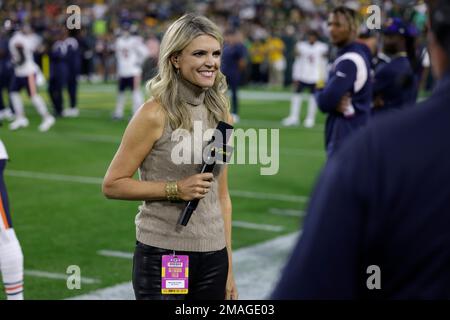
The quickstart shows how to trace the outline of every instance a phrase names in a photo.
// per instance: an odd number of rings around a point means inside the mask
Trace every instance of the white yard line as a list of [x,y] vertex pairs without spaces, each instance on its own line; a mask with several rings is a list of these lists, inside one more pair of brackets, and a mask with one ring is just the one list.
[[[121,136],[105,135],[88,134],[70,133],[59,133],[48,132],[46,135],[49,137],[66,138],[70,138],[78,140],[85,141],[101,143],[108,143],[116,145],[119,145],[121,141]],[[293,148],[279,148],[279,153],[282,155],[297,156],[316,157],[320,157],[325,158],[325,149],[315,149]],[[36,135],[32,132],[26,131],[19,131],[14,134],[26,136],[31,135]],[[254,154],[259,155],[258,151],[252,152],[249,150],[245,150],[245,154],[249,156]]]
[[305,196],[288,195],[280,194],[274,194],[255,192],[239,190],[231,190],[230,195],[234,197],[249,198],[255,199],[272,200],[291,202],[296,202],[303,203],[307,202],[309,198]]
[[[6,169],[5,175],[15,177],[35,179],[53,181],[68,182],[88,184],[101,185],[103,180],[102,178],[80,176],[66,175],[47,173],[28,171]],[[309,197],[302,196],[279,194],[273,194],[239,190],[231,190],[230,192],[231,196],[235,197],[257,199],[275,200],[279,201],[294,202],[298,202],[302,203],[307,201]]]
[[274,208],[270,208],[269,211],[271,214],[287,216],[302,217],[305,215],[305,212],[300,210],[286,209]]
[[[58,280],[62,280],[66,281],[70,275],[69,274],[65,274],[55,273],[37,270],[25,270],[24,273],[25,276],[37,277],[51,279]],[[80,282],[84,284],[89,284],[100,283],[100,280],[91,278],[81,277]]]
[[132,259],[133,257],[133,253],[129,252],[120,251],[112,250],[108,250],[104,249],[106,250],[99,250],[97,253],[97,254],[108,257],[122,258],[125,259]]
[[[280,275],[285,264],[286,260],[299,236],[298,232],[292,234],[281,236],[263,243],[237,250],[233,254],[233,266],[235,278],[241,300],[256,300],[267,299],[270,295]],[[70,298],[74,300],[131,300],[135,299],[131,282],[125,282],[107,288],[96,290],[90,293]]]
[[[239,99],[251,100],[272,101],[290,101],[291,97],[292,97],[292,93],[288,92],[267,91],[249,90],[244,90],[240,89],[238,93]],[[93,86],[89,85],[82,85],[81,88],[82,92],[93,93],[104,92],[111,93],[115,93],[117,89],[115,85],[113,84],[100,85],[95,82]]]
[[[261,224],[234,220],[236,221],[232,221],[233,227],[248,228],[246,229],[260,230],[274,232],[280,232],[284,230],[284,227],[275,225]],[[131,252],[120,251],[114,250],[104,249],[98,251],[97,254],[102,256],[118,258],[127,259],[133,259],[133,253]]]
[[251,119],[241,118],[237,125],[238,129],[240,126],[247,127],[261,128],[274,129],[285,129],[289,130],[296,129],[302,129],[309,132],[319,133],[323,133],[325,126],[321,123],[317,124],[312,128],[307,129],[302,126],[283,126],[281,123],[282,118],[278,121],[268,120],[263,120]]
[[269,298],[289,256],[298,237],[299,233],[288,234],[254,246],[239,249],[233,253],[233,269],[236,282],[240,295],[240,299],[245,300],[257,300]]
[[5,171],[5,175],[9,176],[35,179],[52,181],[71,182],[87,184],[93,184],[98,185],[102,184],[103,179],[99,178],[91,177],[80,176],[66,175],[47,173],[29,171],[15,170],[11,170],[9,169]]
[[272,232],[280,232],[284,230],[284,227],[276,225],[262,224],[234,220],[233,222],[232,220],[232,226],[235,227],[250,229],[267,231]]

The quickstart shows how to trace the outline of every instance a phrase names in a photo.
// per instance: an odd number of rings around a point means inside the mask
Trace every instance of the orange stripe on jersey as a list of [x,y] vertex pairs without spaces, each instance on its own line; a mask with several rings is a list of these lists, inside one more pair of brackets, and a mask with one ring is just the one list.
[[7,229],[10,228],[6,215],[6,213],[3,204],[3,200],[1,194],[0,195],[0,215],[6,230]]
[[5,287],[5,290],[6,292],[18,289],[23,287],[23,285],[16,285],[18,286],[10,287],[11,288]]

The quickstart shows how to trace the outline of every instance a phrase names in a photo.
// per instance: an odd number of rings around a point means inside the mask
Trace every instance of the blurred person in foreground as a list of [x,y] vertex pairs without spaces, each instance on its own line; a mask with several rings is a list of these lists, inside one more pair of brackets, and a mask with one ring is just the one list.
[[8,159],[8,155],[4,145],[0,138],[0,269],[7,300],[23,300],[23,257],[22,250],[12,225],[7,191],[4,179],[4,172]]
[[[223,39],[218,27],[206,17],[189,14],[180,18],[169,27],[161,42],[158,73],[147,85],[152,98],[141,106],[131,120],[125,132],[120,146],[106,174],[103,184],[103,192],[109,198],[143,201],[136,219],[136,244],[133,267],[133,287],[137,299],[218,300],[238,298],[232,267],[231,236],[231,200],[228,189],[227,165],[216,165],[212,173],[200,173],[204,144],[201,137],[211,134],[219,121],[232,122],[226,90],[226,80],[220,69]],[[189,262],[188,294],[168,294],[163,291],[162,264],[166,256],[181,256]],[[194,199],[202,199],[187,226],[179,228],[177,222],[187,202]],[[180,140],[191,147],[183,148],[183,161],[174,157],[179,155]],[[136,181],[133,177],[138,168],[140,180]],[[184,282],[182,290],[187,289]]]
[[391,113],[376,119],[349,140],[327,163],[313,192],[302,234],[272,295],[273,299],[450,299],[450,143],[444,137],[450,136],[450,110],[448,102],[450,98],[450,4],[446,1],[428,1],[430,26],[427,38],[435,77],[439,80],[434,92],[428,100],[398,113]]

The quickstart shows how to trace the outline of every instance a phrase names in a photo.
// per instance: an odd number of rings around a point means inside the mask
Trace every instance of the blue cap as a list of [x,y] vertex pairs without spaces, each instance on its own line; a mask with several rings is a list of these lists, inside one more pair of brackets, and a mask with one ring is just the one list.
[[402,35],[406,37],[414,37],[418,35],[418,32],[414,25],[409,25],[406,23],[401,19],[397,17],[393,18],[389,18],[386,23],[383,30],[383,33],[389,35],[393,35],[397,34]]
[[395,34],[406,35],[407,31],[407,25],[399,18],[389,18],[386,23],[384,27],[383,32],[385,34]]

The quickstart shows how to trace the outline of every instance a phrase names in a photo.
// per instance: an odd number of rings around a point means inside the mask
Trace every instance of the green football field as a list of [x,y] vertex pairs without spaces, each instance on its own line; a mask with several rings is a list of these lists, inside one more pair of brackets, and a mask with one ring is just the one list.
[[[115,104],[115,85],[93,84],[83,84],[79,92],[80,117],[59,119],[50,132],[40,133],[37,129],[40,119],[30,104],[28,98],[24,99],[30,123],[29,127],[16,132],[9,131],[6,126],[0,127],[0,136],[7,148],[11,160],[7,166],[6,177],[14,227],[21,243],[25,259],[25,299],[63,299],[131,280],[131,260],[101,255],[101,249],[132,253],[135,240],[134,220],[139,202],[108,200],[101,194],[101,181],[118,146],[127,123],[111,121],[111,114]],[[323,148],[323,114],[318,114],[318,123],[314,129],[279,127],[280,120],[288,114],[289,101],[267,99],[268,91],[250,95],[245,100],[245,91],[241,103],[241,121],[235,128],[279,129],[279,170],[276,175],[262,176],[259,171],[263,165],[229,165],[229,184],[233,205],[233,248],[237,249],[248,246],[298,230],[301,224],[302,214],[312,187],[325,159]],[[83,280],[80,290],[68,290],[66,282],[67,268],[72,265],[79,266]],[[42,92],[43,97],[48,101],[46,92]],[[127,110],[131,109],[129,96]],[[1,290],[0,299],[5,298]],[[307,108],[302,109],[304,116]]]

